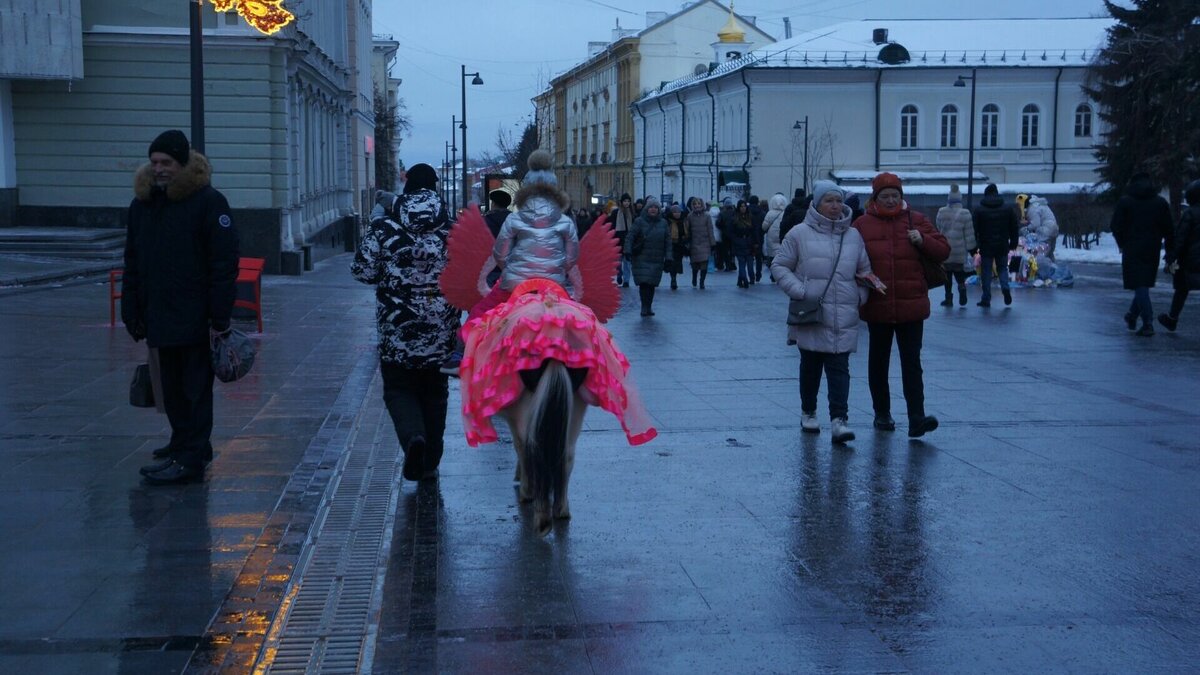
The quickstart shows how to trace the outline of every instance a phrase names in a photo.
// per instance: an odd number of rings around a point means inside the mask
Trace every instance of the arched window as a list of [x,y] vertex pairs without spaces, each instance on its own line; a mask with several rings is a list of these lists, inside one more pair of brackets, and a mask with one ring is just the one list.
[[957,140],[958,110],[955,105],[948,104],[941,109],[940,132],[940,147],[945,148],[953,148],[957,147]]
[[1032,104],[1028,104],[1022,109],[1021,128],[1021,146],[1027,148],[1039,146],[1039,130],[1040,112],[1038,106]]
[[1089,104],[1080,104],[1075,108],[1074,125],[1074,136],[1077,138],[1086,138],[1092,136],[1092,129],[1093,111]]
[[981,133],[979,145],[982,148],[993,148],[998,147],[998,132],[1000,111],[998,106],[994,104],[987,104],[982,108],[980,129]]
[[900,118],[900,147],[903,149],[917,148],[918,111],[916,106],[910,104],[904,106],[901,111]]

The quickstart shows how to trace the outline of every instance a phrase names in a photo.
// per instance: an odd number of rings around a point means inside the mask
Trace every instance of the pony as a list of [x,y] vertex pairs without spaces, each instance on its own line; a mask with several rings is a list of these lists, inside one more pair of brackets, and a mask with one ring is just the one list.
[[[521,503],[533,503],[535,528],[540,537],[549,534],[554,520],[571,518],[568,491],[578,441],[587,408],[594,405],[616,414],[631,444],[641,444],[657,436],[632,384],[626,381],[629,365],[602,324],[616,312],[621,295],[610,279],[619,254],[611,225],[600,219],[581,240],[578,273],[572,276],[578,301],[551,279],[528,279],[515,288],[508,299],[467,321],[462,330],[464,353],[460,369],[464,428],[469,446],[498,440],[490,418],[497,414],[506,421],[512,433],[517,462],[514,481],[519,483],[518,498]],[[438,282],[446,298],[459,309],[473,309],[484,299],[494,239],[475,206],[465,210],[450,233],[448,264]]]

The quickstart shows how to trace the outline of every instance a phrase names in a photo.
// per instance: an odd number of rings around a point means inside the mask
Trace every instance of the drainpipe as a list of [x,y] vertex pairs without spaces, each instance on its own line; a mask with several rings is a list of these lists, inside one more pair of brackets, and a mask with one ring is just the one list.
[[751,193],[752,184],[749,178],[748,167],[751,161],[751,93],[751,88],[746,80],[746,73],[747,69],[744,67],[740,69],[742,82],[746,89],[747,98],[746,105],[746,155],[745,160],[742,165],[742,171],[746,178],[746,190],[745,195],[748,200]]
[[661,159],[659,163],[660,177],[660,190],[659,197],[661,201],[663,192],[665,192],[665,159],[667,152],[667,134],[665,120],[665,111],[662,104],[662,98],[661,94],[656,99],[660,112],[660,116],[662,120],[662,134],[663,138]]
[[1056,182],[1057,170],[1057,156],[1058,144],[1059,122],[1059,101],[1060,97],[1059,82],[1064,69],[1059,67],[1055,78],[1054,101],[1053,126],[1052,141],[1052,166],[1051,183]]
[[643,182],[642,185],[642,191],[644,192],[646,188],[646,135],[647,137],[646,128],[645,117],[640,108],[640,103],[635,103],[630,105],[638,114],[642,121],[643,135],[641,170]]
[[715,203],[717,196],[717,177],[714,171],[714,167],[719,149],[716,138],[716,116],[715,95],[711,92],[710,85],[710,81],[706,78],[705,83],[706,92],[710,97],[712,107],[710,125],[710,146],[712,149],[709,166],[710,180],[712,188],[712,199]]
[[875,170],[877,173],[881,170],[880,153],[881,131],[881,91],[882,69],[877,69],[877,74],[875,87]]
[[685,168],[686,145],[686,108],[681,96],[678,88],[675,93],[678,102],[680,106],[681,124],[681,149],[679,165],[680,195],[683,199],[685,204],[687,199],[686,192]]

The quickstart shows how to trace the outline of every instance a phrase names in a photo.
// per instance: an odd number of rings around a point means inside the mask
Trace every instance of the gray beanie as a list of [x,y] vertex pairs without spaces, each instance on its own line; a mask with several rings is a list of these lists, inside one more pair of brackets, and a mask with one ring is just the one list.
[[528,171],[524,177],[523,182],[527,184],[542,183],[557,187],[557,179],[554,173],[551,155],[547,151],[539,149],[534,151],[528,159]]
[[826,180],[820,180],[815,183],[812,189],[812,205],[816,207],[827,193],[831,192],[835,192],[841,196],[844,201],[845,193],[836,183]]
[[652,206],[659,208],[661,212],[661,203],[656,197],[652,196],[647,196],[644,202],[644,208],[648,209]]

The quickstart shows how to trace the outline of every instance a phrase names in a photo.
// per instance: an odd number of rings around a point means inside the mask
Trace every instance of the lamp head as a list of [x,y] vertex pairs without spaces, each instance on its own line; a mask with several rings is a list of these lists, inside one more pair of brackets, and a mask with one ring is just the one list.
[[473,85],[480,85],[484,84],[484,82],[477,72],[471,83]]
[[966,79],[963,75],[959,75],[956,80],[953,84],[954,87],[966,87]]
[[794,123],[792,129],[797,130],[801,129],[804,123],[798,120]]

